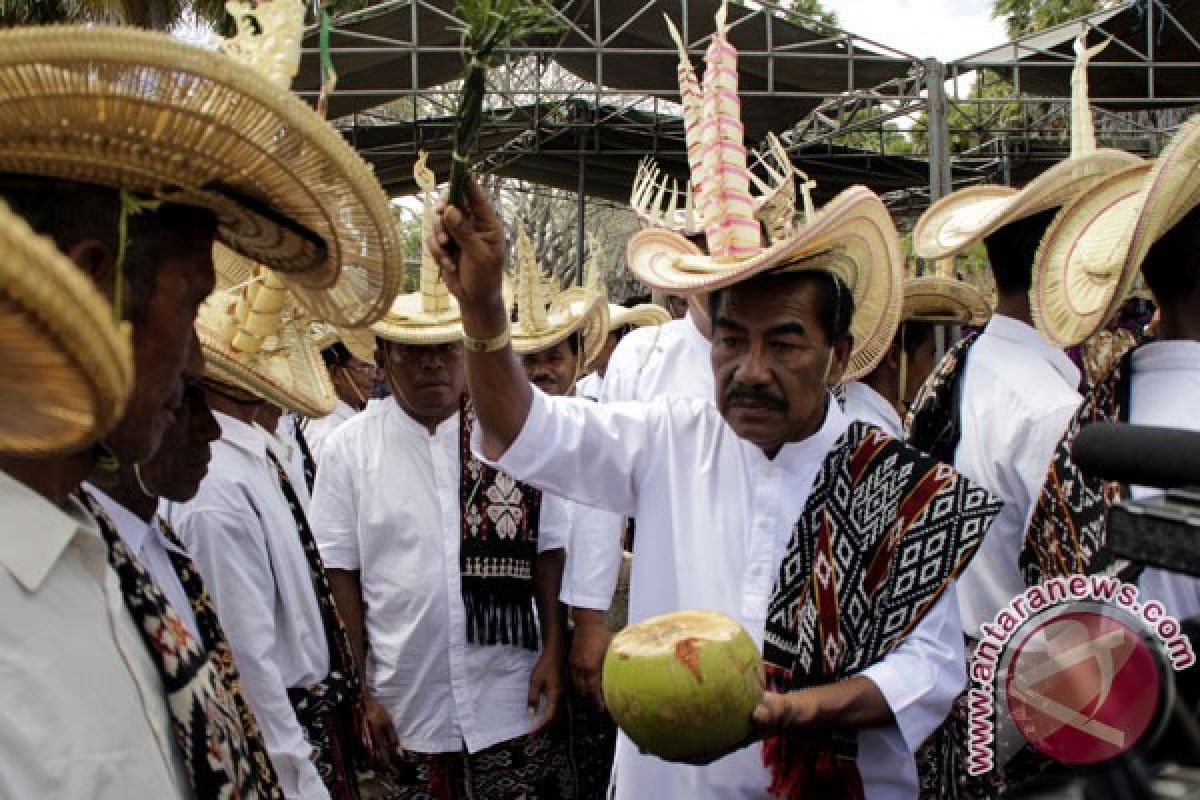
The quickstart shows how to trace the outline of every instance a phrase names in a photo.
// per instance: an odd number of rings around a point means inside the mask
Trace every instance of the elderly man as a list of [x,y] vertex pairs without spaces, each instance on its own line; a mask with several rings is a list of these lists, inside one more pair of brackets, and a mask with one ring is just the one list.
[[[445,208],[429,244],[460,304],[467,338],[469,383],[479,411],[478,451],[503,468],[570,499],[639,518],[648,540],[635,563],[630,611],[632,621],[683,608],[719,609],[741,621],[761,644],[776,693],[767,693],[754,715],[778,789],[789,796],[911,797],[917,783],[912,753],[944,716],[966,676],[949,583],[976,548],[996,507],[982,491],[874,429],[847,421],[826,390],[851,358],[853,300],[845,280],[877,268],[886,279],[855,282],[865,306],[881,307],[878,291],[897,290],[899,264],[894,229],[875,195],[858,189],[826,212],[833,228],[818,246],[804,229],[780,249],[798,261],[734,261],[731,273],[704,266],[733,287],[713,294],[714,364],[718,405],[678,399],[647,404],[606,405],[546,396],[529,385],[511,350],[502,293],[503,230],[477,184],[470,183],[467,214]],[[756,747],[743,749],[703,767],[670,764],[642,755],[622,737],[614,773],[618,797],[642,797],[651,785],[657,796],[669,798],[760,798],[773,782]],[[844,611],[819,623],[816,634],[794,626],[812,612],[810,553],[844,552],[853,552],[836,585],[822,580]],[[852,255],[825,251],[857,214],[867,215],[876,230],[892,231]],[[695,277],[652,270],[683,270],[692,261],[636,257],[632,242],[630,262],[642,277],[672,288]],[[876,348],[887,335],[867,313],[855,321],[857,333]],[[893,586],[913,552],[925,552],[926,570],[902,579],[908,591]],[[867,492],[886,501],[864,517],[853,499]],[[800,264],[801,272],[755,276],[751,270]],[[704,259],[680,236],[671,243],[689,258]],[[907,620],[885,634],[878,619]]]

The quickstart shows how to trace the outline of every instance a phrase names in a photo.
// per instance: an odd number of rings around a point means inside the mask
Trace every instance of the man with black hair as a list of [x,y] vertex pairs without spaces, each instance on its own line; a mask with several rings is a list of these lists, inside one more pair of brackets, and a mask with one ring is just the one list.
[[339,341],[321,351],[338,399],[334,412],[325,417],[307,420],[302,424],[302,432],[314,459],[319,463],[321,451],[326,438],[343,423],[365,408],[374,391],[379,369],[375,364],[362,361],[352,354],[345,344]]
[[[669,763],[641,753],[622,735],[613,775],[616,797],[673,800],[764,797],[768,790],[785,797],[913,797],[917,777],[912,752],[941,721],[966,677],[951,580],[972,553],[997,508],[985,492],[873,428],[849,421],[827,392],[855,353],[852,328],[866,340],[880,335],[873,313],[855,313],[855,292],[865,300],[895,281],[898,240],[879,199],[859,186],[842,200],[877,219],[881,237],[855,252],[818,250],[802,230],[770,260],[702,265],[729,285],[712,297],[714,400],[667,398],[651,403],[600,403],[545,395],[528,382],[514,353],[502,288],[505,251],[501,225],[476,181],[468,181],[467,210],[444,208],[427,243],[460,305],[466,337],[468,381],[480,421],[472,443],[479,456],[552,493],[640,520],[629,613],[632,621],[691,607],[721,611],[737,619],[763,648],[770,688],[753,714],[754,735],[766,743],[696,757],[701,766]],[[871,570],[843,564],[838,582],[820,577],[829,553],[852,549]],[[655,262],[662,288],[696,279],[687,265],[664,257]],[[902,551],[926,552],[900,599]],[[887,280],[846,282],[866,272],[868,264],[885,265]],[[825,233],[835,239],[843,218],[835,212]],[[877,620],[891,619],[891,636],[882,633]],[[921,551],[934,535],[940,546]]]

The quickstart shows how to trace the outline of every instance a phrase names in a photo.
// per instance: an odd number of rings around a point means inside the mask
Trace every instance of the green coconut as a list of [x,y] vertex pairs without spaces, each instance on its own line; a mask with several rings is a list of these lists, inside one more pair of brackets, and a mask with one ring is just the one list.
[[681,611],[654,617],[629,627],[614,636],[604,662],[602,682],[606,705],[617,724],[642,750],[670,761],[727,751],[748,740],[751,733],[751,714],[764,695],[763,661],[757,644],[738,622],[725,614],[707,611]]

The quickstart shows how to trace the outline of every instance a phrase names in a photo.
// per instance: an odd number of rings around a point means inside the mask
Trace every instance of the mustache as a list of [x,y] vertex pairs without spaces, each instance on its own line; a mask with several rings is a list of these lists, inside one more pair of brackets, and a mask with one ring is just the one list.
[[727,406],[737,406],[741,405],[760,406],[769,410],[782,412],[787,410],[788,406],[786,399],[764,388],[747,386],[738,384],[731,387],[725,394],[725,401]]

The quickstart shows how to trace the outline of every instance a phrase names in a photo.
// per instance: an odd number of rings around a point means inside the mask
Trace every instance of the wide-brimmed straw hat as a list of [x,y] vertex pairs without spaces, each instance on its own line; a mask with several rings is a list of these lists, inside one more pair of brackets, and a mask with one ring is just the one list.
[[1156,161],[1114,174],[1062,209],[1044,236],[1035,263],[1030,299],[1035,325],[1048,340],[1060,346],[1070,346],[1086,340],[1110,322],[1132,290],[1142,263],[1152,245],[1200,203],[1200,116],[1195,116],[1183,125]]
[[369,168],[342,136],[288,88],[299,56],[305,5],[295,0],[275,0],[252,12],[234,11],[258,19],[216,53],[159,33],[103,26],[58,26],[0,31],[0,172],[37,175],[107,186],[163,200],[209,208],[218,216],[218,238],[231,248],[283,274],[287,285],[316,315],[341,325],[367,324],[386,310],[402,278],[403,252],[388,199]]
[[[336,396],[319,348],[310,333],[312,320],[273,271],[258,266],[252,270],[252,278],[229,288],[216,290],[201,307],[195,324],[205,360],[206,377],[210,382],[230,387],[302,416],[316,418],[328,415],[335,408]],[[214,251],[214,263],[219,274],[227,270],[235,274],[245,274],[245,258],[218,244]]]
[[133,385],[133,359],[129,325],[115,323],[113,307],[50,239],[34,233],[25,220],[0,201],[0,340],[3,344],[0,371],[0,453],[38,456],[77,450],[103,437],[119,419]]
[[426,166],[427,153],[421,151],[414,165],[414,177],[422,193],[423,204],[422,227],[422,247],[418,291],[397,296],[388,313],[370,328],[376,336],[392,342],[413,345],[437,345],[463,341],[463,332],[461,315],[456,299],[451,295],[425,242],[432,229],[434,208],[432,195],[437,185],[435,174]]
[[518,354],[533,354],[553,347],[577,332],[580,336],[580,363],[584,368],[597,357],[603,348],[609,331],[608,304],[604,293],[593,286],[579,286],[562,289],[555,278],[546,274],[538,262],[534,248],[523,226],[517,225],[514,304],[515,320],[511,330],[512,345]]
[[937,201],[921,217],[913,229],[912,242],[914,252],[923,258],[938,259],[951,256],[1008,224],[1063,205],[1108,175],[1139,162],[1138,156],[1115,149],[1097,149],[1088,97],[1086,72],[1089,59],[1104,48],[1109,42],[1087,49],[1084,33],[1075,43],[1076,60],[1072,78],[1070,157],[1048,169],[1020,190],[1002,186],[975,186],[956,191]]
[[957,278],[940,275],[928,275],[908,279],[905,284],[902,317],[904,321],[912,320],[965,325],[976,327],[984,325],[991,316],[991,309],[986,298],[978,288]]
[[310,335],[313,339],[315,345],[321,352],[340,342],[355,359],[371,364],[375,364],[375,336],[369,328],[342,328],[315,321],[310,324]]
[[661,325],[671,321],[672,317],[666,309],[653,303],[644,303],[629,307],[622,306],[618,304],[608,303],[609,318],[608,331],[615,331],[626,327],[643,327]]

